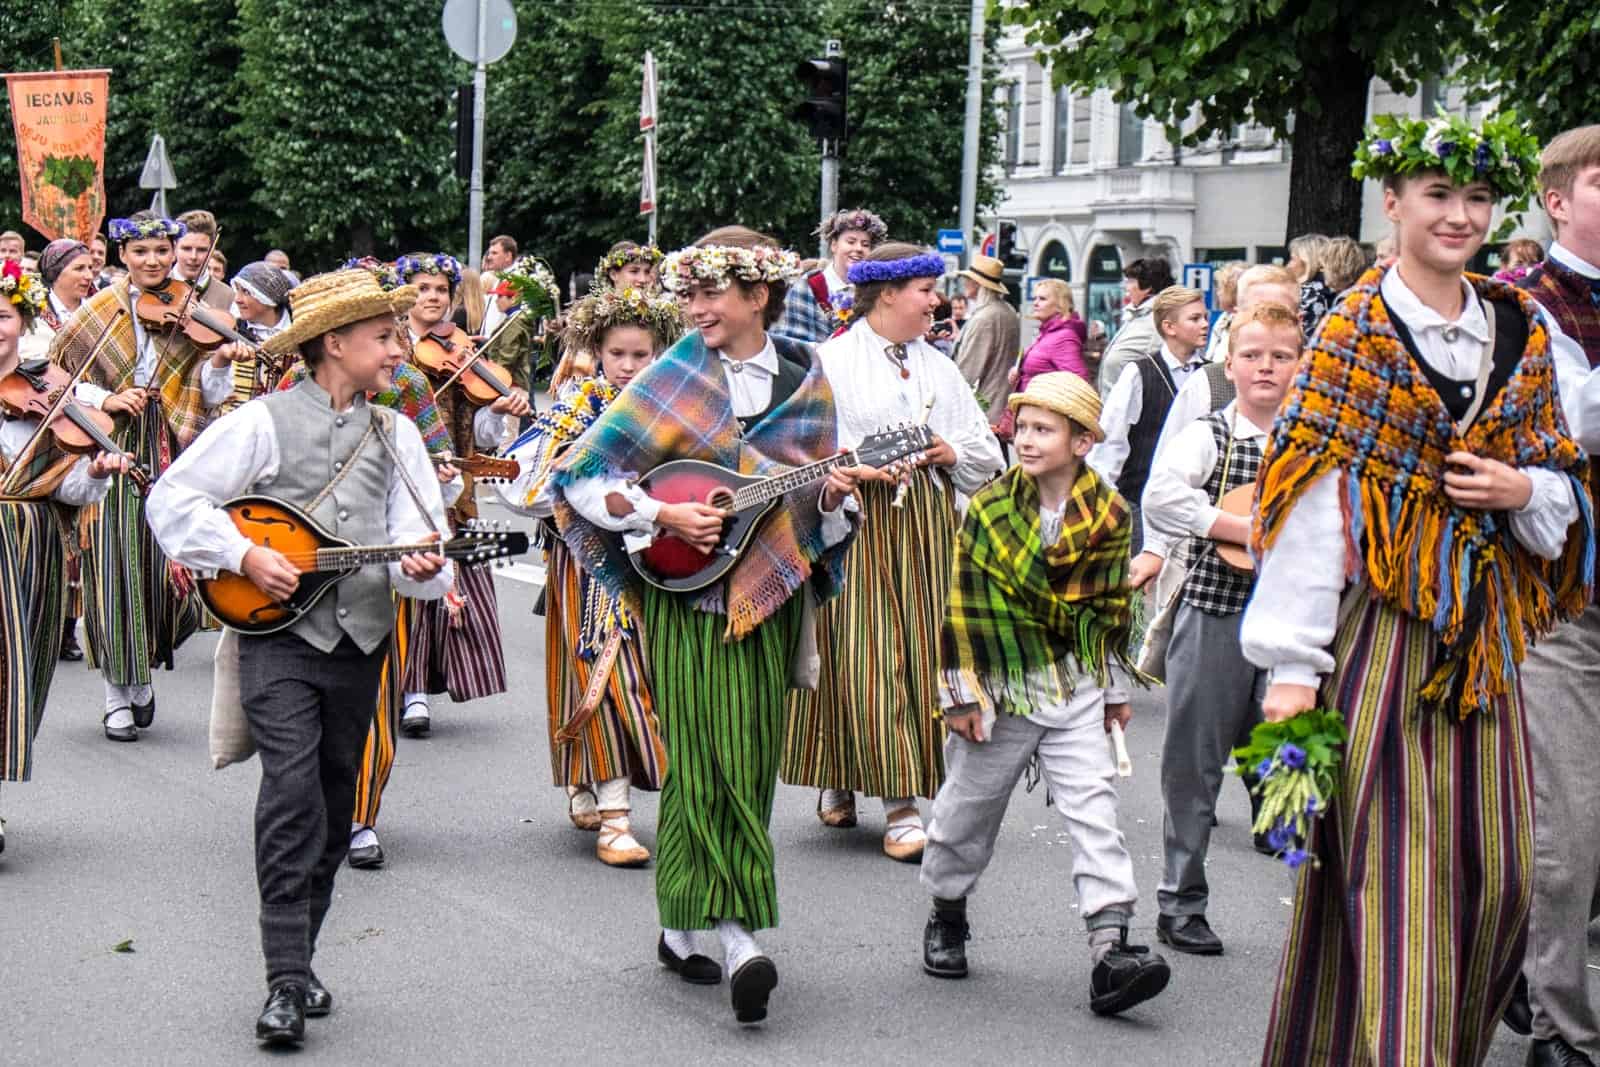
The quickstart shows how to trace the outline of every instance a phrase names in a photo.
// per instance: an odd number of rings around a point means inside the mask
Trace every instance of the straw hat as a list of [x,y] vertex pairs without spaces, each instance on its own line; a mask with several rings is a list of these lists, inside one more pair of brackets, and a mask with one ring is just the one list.
[[958,272],[958,276],[972,281],[981,287],[1006,296],[1009,291],[1004,282],[1004,264],[998,259],[987,256],[978,255],[973,257],[970,266],[966,269]]
[[418,296],[415,286],[405,285],[385,291],[372,271],[357,268],[339,270],[314,276],[290,291],[287,299],[293,321],[288,328],[264,342],[262,348],[271,355],[283,355],[294,351],[301,343],[343,326],[386,314],[397,316],[409,310]]
[[1024,405],[1038,406],[1065,416],[1089,431],[1098,443],[1105,440],[1105,434],[1100,425],[1101,403],[1098,391],[1083,378],[1072,372],[1051,372],[1035,375],[1029,382],[1024,392],[1011,394],[1007,404],[1013,412]]

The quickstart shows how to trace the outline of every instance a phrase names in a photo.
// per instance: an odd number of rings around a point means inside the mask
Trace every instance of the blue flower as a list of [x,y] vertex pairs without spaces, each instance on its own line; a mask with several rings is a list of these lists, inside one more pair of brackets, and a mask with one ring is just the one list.
[[1491,152],[1489,146],[1485,143],[1480,143],[1474,157],[1474,168],[1476,174],[1481,175],[1488,171],[1491,160]]
[[1322,809],[1322,807],[1316,798],[1312,798],[1307,801],[1305,812],[1308,817],[1314,817],[1318,815]]
[[1441,141],[1437,147],[1437,156],[1442,160],[1454,152],[1457,146],[1456,142],[1446,141]]
[[1286,852],[1282,858],[1284,863],[1291,869],[1296,869],[1307,861],[1310,857],[1309,853],[1303,849],[1297,848],[1293,848]]
[[1256,778],[1264,780],[1270,776],[1272,769],[1272,759],[1266,758],[1259,762],[1254,771]]
[[1287,767],[1293,770],[1299,770],[1305,767],[1306,759],[1306,754],[1304,750],[1293,743],[1286,742],[1280,746],[1277,755]]
[[1275,853],[1281,853],[1293,843],[1294,837],[1287,824],[1280,820],[1274,824],[1267,834],[1267,843]]
[[1392,141],[1388,139],[1379,139],[1372,147],[1372,151],[1374,155],[1385,156],[1393,154],[1394,151]]

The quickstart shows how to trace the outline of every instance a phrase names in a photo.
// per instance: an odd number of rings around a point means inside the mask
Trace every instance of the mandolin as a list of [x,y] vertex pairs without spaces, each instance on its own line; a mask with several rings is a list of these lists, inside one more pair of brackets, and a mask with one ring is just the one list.
[[208,609],[226,626],[242,634],[263,635],[287,629],[309,612],[333,586],[361,567],[392,563],[409,554],[430,552],[463,562],[483,562],[526,553],[530,545],[526,534],[475,523],[465,525],[450,541],[386,545],[356,545],[326,532],[316,522],[295,506],[268,496],[255,495],[236,498],[222,506],[240,532],[254,544],[277,550],[302,571],[297,589],[287,602],[274,601],[245,576],[227,571],[199,582],[199,592]]
[[455,457],[444,455],[436,455],[431,458],[436,466],[449,465],[480,483],[489,484],[510,482],[520,475],[520,465],[517,460],[481,453],[465,457]]
[[[1253,481],[1236,487],[1224,494],[1218,502],[1218,508],[1227,513],[1249,517],[1252,513],[1256,485]],[[1254,562],[1247,547],[1229,542],[1217,541],[1215,545],[1218,557],[1231,568],[1249,574],[1254,573]]]
[[836,467],[884,467],[932,447],[932,435],[925,426],[903,426],[871,435],[857,448],[811,464],[766,477],[746,475],[706,461],[681,459],[659,465],[637,482],[652,497],[664,503],[702,502],[732,512],[725,524],[722,538],[712,552],[706,554],[673,534],[661,531],[649,546],[629,555],[633,566],[644,580],[659,588],[676,592],[700,591],[722,578],[735,566],[768,515],[777,507],[783,496],[824,480]]

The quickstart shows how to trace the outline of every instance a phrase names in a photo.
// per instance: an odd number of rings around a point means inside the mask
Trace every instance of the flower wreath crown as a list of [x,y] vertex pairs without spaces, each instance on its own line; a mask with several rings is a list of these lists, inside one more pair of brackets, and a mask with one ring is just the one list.
[[394,265],[382,261],[372,256],[347,259],[339,269],[366,269],[375,276],[382,290],[387,292],[400,287],[404,283]]
[[1441,109],[1436,116],[1426,119],[1383,114],[1373,118],[1355,155],[1351,173],[1356,179],[1381,179],[1439,170],[1460,186],[1477,181],[1486,181],[1500,197],[1510,200],[1507,214],[1516,215],[1526,209],[1534,192],[1539,168],[1539,141],[1511,109],[1487,117],[1478,128]]
[[546,263],[534,256],[523,256],[514,261],[509,267],[499,272],[498,277],[500,281],[511,286],[521,304],[530,312],[543,318],[553,318],[558,314],[560,303],[560,288],[552,270]]
[[422,273],[443,275],[447,278],[452,289],[458,287],[461,281],[461,270],[459,262],[452,256],[440,252],[401,256],[395,263],[395,269],[403,284],[417,274]]
[[888,229],[886,224],[878,215],[863,209],[837,211],[820,224],[814,234],[830,242],[846,232],[854,230],[866,232],[871,242],[875,245],[881,242],[887,237]]
[[685,292],[696,284],[707,284],[717,289],[726,289],[734,279],[749,282],[786,283],[800,276],[800,261],[795,252],[763,246],[748,248],[732,246],[691,246],[665,256],[661,270],[663,287],[672,293]]
[[664,253],[654,245],[646,245],[620,249],[609,253],[600,259],[596,268],[596,277],[604,277],[607,272],[620,269],[633,263],[643,262],[653,267],[658,266],[664,258]]
[[47,301],[47,289],[36,275],[23,271],[17,261],[7,259],[0,271],[0,295],[4,295],[17,310],[25,325],[30,326],[44,309]]
[[588,352],[596,351],[604,333],[615,326],[635,326],[647,330],[661,348],[670,345],[682,335],[684,323],[676,298],[665,294],[651,295],[633,286],[622,289],[613,289],[590,295],[574,306],[569,313],[566,340],[569,347]]
[[187,234],[187,226],[181,222],[165,218],[135,220],[124,218],[112,218],[108,224],[108,233],[113,243],[121,244],[131,241],[165,236],[175,241]]
[[847,279],[850,284],[855,285],[928,277],[939,278],[946,273],[945,261],[937,254],[926,253],[895,260],[862,261],[849,266]]

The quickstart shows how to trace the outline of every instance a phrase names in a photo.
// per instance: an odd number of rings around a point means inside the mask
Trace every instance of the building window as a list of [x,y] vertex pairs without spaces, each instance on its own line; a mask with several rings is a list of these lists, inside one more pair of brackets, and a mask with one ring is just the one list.
[[1132,105],[1124,103],[1119,106],[1118,155],[1118,166],[1130,166],[1140,161],[1144,155],[1144,121],[1136,114]]
[[1069,165],[1084,165],[1089,162],[1091,119],[1090,100],[1085,97],[1074,97],[1066,86],[1056,89],[1055,97],[1053,165],[1055,173],[1063,173]]
[[1260,264],[1270,264],[1284,267],[1288,260],[1287,246],[1256,246],[1256,252],[1255,263]]
[[1021,110],[1021,88],[1017,81],[1006,82],[1004,103],[1005,116],[1004,164],[1009,171],[1016,168],[1020,158],[1020,139],[1022,123]]
[[1196,262],[1208,263],[1215,267],[1219,268],[1229,262],[1248,261],[1250,251],[1245,246],[1201,249],[1196,251]]
[[1053,240],[1045,244],[1041,252],[1036,272],[1039,276],[1071,281],[1071,266],[1067,251],[1061,242]]
[[1046,92],[1044,71],[1032,66],[1026,73],[1026,80],[1024,84],[1023,137],[1022,155],[1017,165],[1028,167],[1041,166],[1044,147],[1043,140],[1046,135],[1044,111]]
[[1090,251],[1088,263],[1088,282],[1084,315],[1085,320],[1099,320],[1106,328],[1108,335],[1114,334],[1120,322],[1120,314],[1124,304],[1121,270],[1123,265],[1119,249],[1113,245],[1097,245]]

